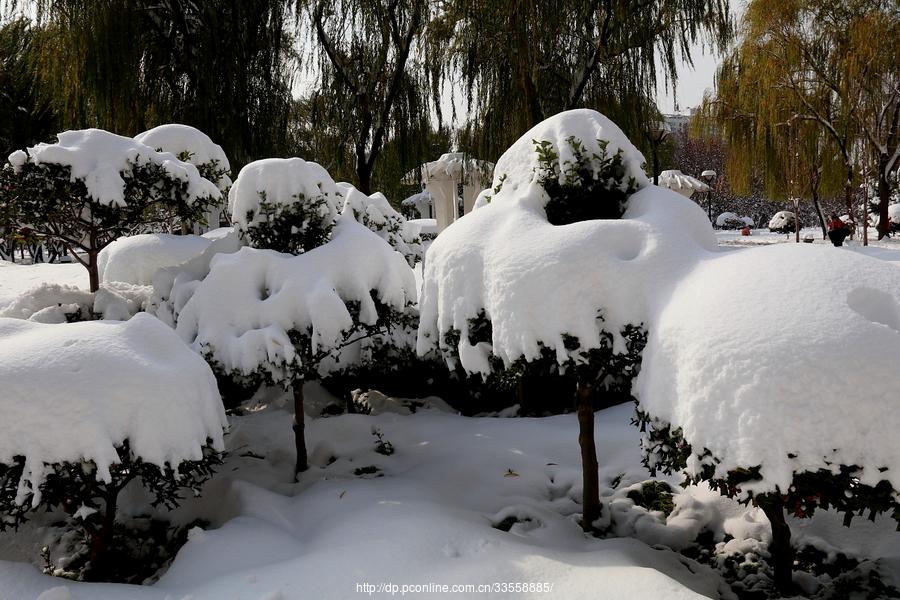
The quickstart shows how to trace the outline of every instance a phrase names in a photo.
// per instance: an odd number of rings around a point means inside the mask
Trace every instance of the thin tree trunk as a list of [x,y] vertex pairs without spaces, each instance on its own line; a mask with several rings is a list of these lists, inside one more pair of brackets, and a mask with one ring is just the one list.
[[87,266],[89,274],[89,278],[90,292],[94,293],[99,290],[99,283],[98,252],[94,250],[88,251],[88,261]]
[[888,158],[887,154],[882,154],[879,158],[878,191],[879,201],[878,207],[879,211],[878,238],[880,240],[887,236],[890,232],[891,226],[888,209],[890,200],[890,187],[888,182],[886,173]]
[[794,555],[794,550],[791,544],[791,531],[786,521],[783,503],[780,496],[776,493],[771,493],[757,503],[770,521],[772,532],[772,539],[769,548],[774,575],[774,582],[778,590],[788,596],[793,589],[792,578]]
[[99,524],[96,528],[86,528],[89,540],[89,557],[91,566],[88,578],[93,581],[101,581],[108,580],[112,570],[112,561],[114,556],[111,552],[117,507],[117,500],[119,489],[110,483],[104,495],[105,511]]
[[308,469],[308,462],[305,439],[305,426],[303,380],[295,380],[292,385],[295,412],[293,426],[296,453],[295,472],[295,479],[298,474]]
[[577,413],[579,425],[579,442],[581,449],[581,456],[583,476],[583,509],[582,526],[584,531],[592,531],[594,521],[600,517],[599,481],[598,474],[598,464],[594,434],[594,392],[593,387],[579,382],[576,392],[577,406]]

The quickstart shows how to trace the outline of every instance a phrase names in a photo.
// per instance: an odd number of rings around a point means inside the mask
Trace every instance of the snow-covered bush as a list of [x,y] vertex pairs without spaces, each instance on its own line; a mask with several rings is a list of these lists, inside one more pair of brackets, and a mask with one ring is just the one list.
[[242,169],[229,192],[229,212],[238,231],[254,248],[265,248],[293,254],[299,254],[319,246],[327,241],[342,206],[343,200],[336,185],[325,169],[316,163],[297,158],[282,159],[272,158],[252,162]]
[[149,287],[117,282],[103,283],[97,292],[91,292],[71,285],[44,283],[27,291],[0,310],[0,318],[10,318],[23,319],[43,323],[68,323],[91,320],[99,318],[111,320],[127,320],[143,309],[151,291]]
[[404,199],[401,203],[404,213],[411,218],[420,219],[428,219],[433,218],[434,210],[434,199],[430,192],[423,190]]
[[669,191],[651,186],[641,166],[645,160],[613,122],[591,110],[574,110],[551,117],[525,134],[498,160],[492,192],[482,196],[481,206],[445,230],[431,245],[425,267],[417,348],[421,354],[438,349],[452,367],[461,366],[466,372],[491,377],[504,372],[516,379],[528,370],[572,373],[577,381],[578,408],[584,461],[584,528],[590,530],[599,512],[596,457],[592,434],[594,395],[604,390],[628,390],[639,365],[650,301],[657,287],[691,267],[697,249],[716,247],[709,223],[699,206]]
[[768,224],[769,230],[776,233],[790,233],[796,230],[796,216],[793,212],[787,211],[779,211],[771,218]]
[[161,322],[145,314],[123,323],[97,322],[50,325],[14,319],[0,319],[0,433],[0,529],[18,525],[37,507],[61,508],[82,528],[89,544],[92,577],[102,577],[116,556],[109,544],[115,527],[117,496],[129,482],[138,481],[155,496],[155,503],[171,507],[179,502],[182,489],[196,493],[201,482],[209,476],[223,446],[223,432],[226,422],[210,368]]
[[334,201],[340,197],[331,178],[320,166],[293,159],[289,161],[254,163],[243,170],[231,190],[235,214],[247,214],[247,220],[236,222],[258,242],[264,239],[292,240],[286,249],[305,250],[297,256],[266,249],[245,247],[231,254],[216,254],[210,259],[208,272],[198,279],[176,277],[168,296],[180,306],[172,314],[178,334],[209,361],[217,372],[249,385],[274,384],[293,389],[295,410],[296,473],[307,469],[304,429],[303,383],[354,361],[358,357],[362,340],[389,329],[416,297],[414,274],[403,257],[381,238],[355,220],[348,210],[336,219],[328,237],[326,229],[304,230],[290,219],[264,220],[266,235],[257,237],[252,233],[257,212],[248,206],[261,196],[253,190],[283,190],[284,195],[267,194],[295,206],[315,196],[320,218],[331,218]]
[[203,177],[216,185],[220,191],[227,192],[232,183],[230,177],[230,163],[223,149],[212,141],[205,133],[191,126],[180,124],[163,124],[135,136],[135,140],[156,150],[173,154],[181,160],[196,166]]
[[160,234],[141,234],[119,238],[101,250],[98,259],[98,270],[101,282],[123,282],[138,285],[150,285],[154,274],[161,268],[178,265],[200,254],[211,244],[211,240],[201,236]]
[[739,217],[737,214],[730,212],[726,212],[721,214],[716,218],[715,225],[717,228],[724,229],[741,229],[747,225],[743,218]]
[[408,224],[407,220],[391,206],[386,197],[382,193],[377,193],[367,196],[348,183],[338,183],[337,187],[344,198],[343,212],[368,228],[377,234],[405,257],[411,267],[423,259],[423,246],[418,234],[418,227]]
[[[886,511],[900,521],[900,438],[894,378],[900,347],[900,272],[892,265],[860,255],[814,246],[780,245],[727,254],[702,262],[681,282],[654,322],[644,354],[643,368],[636,384],[647,465],[651,470],[683,471],[688,482],[707,482],[723,494],[762,507],[773,527],[772,559],[776,582],[783,590],[791,585],[792,548],[784,513],[807,518],[820,508],[843,512],[846,525],[854,515],[872,516]],[[814,309],[810,307],[809,289],[825,279],[830,285],[817,288]],[[756,274],[749,286],[746,273]]]
[[171,153],[159,152],[135,140],[97,129],[61,132],[55,144],[41,144],[9,155],[10,168],[0,169],[0,214],[18,227],[28,227],[36,236],[63,242],[71,255],[89,270],[91,292],[99,288],[98,255],[103,248],[137,226],[161,222],[171,216],[188,221],[199,220],[209,205],[215,202],[220,193],[216,185],[202,176],[194,165],[180,160]]

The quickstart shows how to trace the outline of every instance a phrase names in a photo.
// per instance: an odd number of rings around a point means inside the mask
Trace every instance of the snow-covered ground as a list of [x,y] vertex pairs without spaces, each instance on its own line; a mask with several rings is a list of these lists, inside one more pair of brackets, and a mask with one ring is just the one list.
[[[78,583],[43,575],[33,563],[46,539],[48,518],[38,518],[17,532],[0,533],[0,600],[141,599],[293,599],[406,597],[620,599],[735,598],[717,571],[678,552],[688,548],[701,532],[708,531],[721,556],[732,550],[763,553],[770,536],[767,520],[758,509],[746,508],[699,487],[676,495],[676,508],[668,518],[636,505],[626,494],[650,477],[640,463],[639,430],[629,423],[634,409],[629,403],[597,413],[596,428],[604,518],[609,536],[602,540],[584,534],[579,524],[581,475],[575,415],[534,418],[465,417],[429,409],[412,414],[345,415],[307,420],[311,469],[293,484],[293,442],[288,398],[270,389],[245,416],[232,416],[226,442],[230,455],[199,497],[166,516],[183,525],[202,517],[210,526],[193,529],[168,571],[152,586]],[[888,583],[900,585],[900,537],[889,518],[855,520],[852,529],[843,528],[837,515],[821,512],[810,520],[791,520],[796,541],[815,545],[827,555],[877,559]],[[0,303],[43,281],[85,285],[87,275],[81,265],[2,265]],[[452,593],[434,592],[434,585],[488,585],[497,593],[479,593],[470,588]],[[314,384],[307,384],[308,406],[321,405],[326,392]],[[375,427],[396,451],[387,456],[375,452]],[[893,258],[890,247],[869,250],[880,258]],[[128,517],[129,502],[122,502],[123,516]]]

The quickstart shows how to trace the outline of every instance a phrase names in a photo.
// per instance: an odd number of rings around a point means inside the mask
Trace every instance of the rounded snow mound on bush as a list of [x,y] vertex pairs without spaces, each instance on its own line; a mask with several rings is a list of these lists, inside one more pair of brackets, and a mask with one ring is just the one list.
[[746,221],[735,213],[731,212],[724,212],[717,217],[715,222],[716,228],[723,228],[738,229],[747,225]]
[[188,235],[180,236],[168,234],[141,234],[117,239],[103,249],[98,255],[98,270],[101,282],[123,282],[138,285],[150,285],[154,274],[160,269],[181,264],[200,254],[213,242],[209,239],[201,236]]
[[[496,163],[493,199],[451,225],[439,235],[428,250],[420,307],[421,316],[417,347],[420,354],[444,345],[450,330],[458,330],[460,364],[470,372],[488,373],[491,353],[509,363],[523,356],[527,361],[539,357],[541,344],[555,351],[561,363],[567,358],[566,336],[577,336],[583,348],[599,348],[602,330],[614,332],[616,345],[623,342],[619,333],[624,325],[646,323],[650,305],[695,264],[699,256],[716,251],[716,239],[704,211],[695,203],[669,190],[650,185],[640,166],[644,158],[611,121],[592,110],[574,110],[551,117],[522,136]],[[548,222],[544,207],[549,199],[539,180],[536,142],[548,141],[558,149],[562,166],[573,139],[593,151],[621,149],[626,176],[635,178],[639,189],[628,198],[625,212],[621,219],[590,219],[557,226]],[[469,322],[482,312],[493,323],[491,342],[468,343]]]
[[71,179],[83,181],[89,195],[97,202],[112,206],[125,206],[125,181],[121,174],[131,170],[134,165],[156,164],[172,178],[186,183],[188,201],[206,197],[219,197],[220,191],[215,184],[202,177],[195,165],[179,160],[173,153],[161,152],[132,138],[125,137],[100,129],[85,129],[60,132],[56,143],[41,143],[24,151],[16,151],[8,158],[14,168],[21,168],[28,159],[36,164],[53,164],[71,168]]
[[626,178],[633,178],[637,189],[649,185],[650,181],[643,169],[645,158],[615,123],[597,111],[586,109],[577,109],[560,113],[541,122],[520,137],[498,160],[494,169],[493,192],[487,192],[491,202],[499,200],[523,200],[533,198],[525,189],[531,185],[537,185],[542,175],[542,167],[539,154],[535,151],[535,143],[548,142],[548,148],[557,155],[560,168],[556,174],[560,183],[565,183],[566,178],[565,165],[578,163],[571,141],[576,140],[583,145],[585,156],[590,157],[605,153],[611,156],[621,151]]
[[773,231],[783,231],[795,228],[796,217],[794,213],[789,211],[779,211],[769,220],[768,228]]
[[38,485],[43,481],[47,464],[88,461],[95,463],[98,480],[110,481],[109,467],[120,460],[115,449],[128,439],[133,456],[153,465],[177,467],[182,461],[203,459],[203,447],[209,443],[217,450],[223,450],[223,429],[227,423],[212,371],[202,358],[190,350],[169,327],[149,315],[139,314],[126,322],[98,321],[53,325],[15,319],[0,319],[0,422],[0,463],[12,464],[15,456],[25,457],[25,469],[19,495],[23,495],[25,483],[36,493],[34,503],[39,503]]
[[[900,415],[896,410],[896,373],[900,351],[900,270],[889,263],[828,247],[786,244],[727,253],[701,262],[678,286],[653,323],[636,387],[641,409],[681,430],[697,456],[707,449],[722,462],[715,465],[717,478],[732,469],[761,466],[762,481],[740,485],[743,491],[787,490],[794,473],[848,465],[862,466],[861,482],[870,486],[885,478],[896,481],[900,465]],[[695,459],[688,470],[697,473],[701,466]]]
[[199,353],[208,353],[226,371],[248,375],[264,369],[277,381],[286,381],[290,371],[288,364],[300,359],[290,336],[292,331],[310,332],[313,351],[334,346],[354,323],[347,304],[355,305],[361,323],[374,324],[378,319],[378,309],[372,294],[383,304],[400,311],[416,300],[415,277],[405,259],[381,238],[349,216],[341,215],[327,243],[302,254],[294,255],[247,247],[230,254],[220,253],[211,257],[208,274],[201,280],[177,277],[169,295],[179,301],[176,332]]
[[417,227],[409,226],[406,218],[394,209],[384,195],[379,192],[369,195],[364,194],[348,183],[341,182],[336,185],[345,199],[341,216],[352,218],[365,226],[387,242],[397,251],[404,255],[411,266],[420,261],[424,253]]
[[135,140],[149,147],[179,156],[188,155],[185,161],[197,166],[215,163],[217,168],[226,171],[216,184],[220,190],[225,190],[231,185],[231,181],[227,174],[230,169],[230,164],[224,150],[210,139],[208,135],[193,127],[186,125],[173,123],[158,126],[135,136]]
[[264,217],[261,213],[261,203],[265,202],[274,205],[289,205],[297,202],[299,198],[317,198],[321,197],[325,200],[321,205],[322,216],[328,221],[334,221],[343,206],[343,200],[335,183],[327,171],[317,163],[297,158],[270,158],[252,162],[243,167],[229,192],[228,199],[228,209],[234,223],[240,231],[245,231],[252,225],[265,221]]

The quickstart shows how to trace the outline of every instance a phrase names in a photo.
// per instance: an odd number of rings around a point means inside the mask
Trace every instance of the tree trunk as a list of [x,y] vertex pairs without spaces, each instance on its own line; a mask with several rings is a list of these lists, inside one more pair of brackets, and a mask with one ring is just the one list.
[[308,462],[305,439],[305,426],[303,380],[295,380],[292,385],[295,412],[293,426],[296,453],[295,472],[295,480],[299,473],[306,471],[308,468]]
[[600,509],[598,465],[594,435],[594,390],[592,386],[579,383],[576,390],[577,408],[577,413],[579,425],[579,442],[581,449],[581,456],[583,476],[583,509],[582,526],[584,531],[592,531],[594,521],[600,517]]
[[794,550],[791,545],[791,534],[790,529],[786,521],[782,499],[776,492],[764,497],[757,503],[770,521],[772,532],[772,539],[769,548],[774,575],[774,582],[778,591],[790,596],[793,588],[792,579],[792,574],[794,558]]
[[89,274],[89,278],[90,292],[94,293],[99,290],[98,251],[94,250],[88,251],[88,262],[87,266]]
[[891,226],[888,209],[890,200],[890,187],[886,174],[888,159],[889,157],[885,154],[881,154],[879,158],[878,189],[879,202],[878,207],[879,211],[878,238],[880,240],[887,236],[890,232]]
[[372,169],[366,161],[363,159],[357,161],[357,175],[359,182],[359,191],[360,191],[367,195],[371,195],[371,185]]
[[92,581],[108,581],[112,572],[115,555],[111,551],[111,545],[113,538],[117,505],[117,497],[120,490],[110,483],[104,495],[105,511],[97,527],[86,527],[85,530],[88,534],[90,569],[88,579]]

